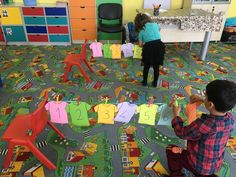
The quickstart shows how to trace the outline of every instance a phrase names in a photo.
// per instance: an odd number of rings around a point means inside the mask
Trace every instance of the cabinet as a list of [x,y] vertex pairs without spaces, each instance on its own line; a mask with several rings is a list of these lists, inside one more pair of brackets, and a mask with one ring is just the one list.
[[29,42],[37,42],[66,43],[70,43],[70,36],[68,18],[67,8],[65,7],[22,7],[22,12],[23,12],[26,30]]
[[79,0],[81,1],[74,0],[70,0],[69,2],[70,20],[71,24],[72,40],[73,43],[77,43],[82,41],[86,39],[91,40],[95,40],[97,37],[96,16],[96,5],[95,0]]
[[1,11],[2,19],[2,24],[3,37],[0,36],[0,41],[5,40],[12,43],[19,42],[22,44],[65,44],[71,44],[70,36],[68,12],[67,6],[53,7],[45,7],[40,5],[36,7],[24,7],[26,6],[13,7],[5,6],[7,7],[2,7]]
[[21,10],[20,7],[4,7],[4,5],[1,9],[1,25],[3,33],[1,33],[5,36],[1,37],[1,38],[8,42],[26,42],[27,40],[25,35],[25,31],[23,21],[21,14]]
[[67,8],[63,7],[48,7],[46,8],[45,9],[46,19],[48,34],[50,43],[51,42],[70,42],[70,37],[69,24],[68,13]]
[[28,38],[28,42],[48,42],[47,28],[46,25],[45,15],[44,8],[42,7],[22,7],[23,19],[24,17],[26,33]]

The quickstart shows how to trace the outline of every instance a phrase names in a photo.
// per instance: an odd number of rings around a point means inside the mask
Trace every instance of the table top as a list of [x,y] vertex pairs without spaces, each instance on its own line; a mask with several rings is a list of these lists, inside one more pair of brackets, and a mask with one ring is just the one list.
[[152,20],[160,24],[169,25],[173,24],[178,26],[181,30],[190,31],[220,31],[223,20],[223,15],[221,14],[216,14],[205,11],[201,9],[173,9],[162,12],[160,10],[160,14],[158,16],[154,16],[153,13],[153,9],[143,9],[139,11],[151,15]]

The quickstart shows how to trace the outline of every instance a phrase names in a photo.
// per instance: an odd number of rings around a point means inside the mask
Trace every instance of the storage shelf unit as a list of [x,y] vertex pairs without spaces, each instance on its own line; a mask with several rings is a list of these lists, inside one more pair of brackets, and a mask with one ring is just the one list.
[[[28,44],[32,45],[33,44],[41,45],[42,44],[52,44],[58,45],[71,44],[70,36],[69,23],[68,13],[67,6],[59,7],[49,7],[45,6],[29,7],[22,6],[16,7],[12,7],[4,6],[1,11],[2,19],[3,36],[5,37],[5,41],[10,44],[12,43]],[[1,42],[1,35],[0,40]]]
[[91,40],[96,40],[97,36],[96,17],[96,4],[95,0],[79,0],[81,1],[75,0],[69,0],[69,4],[70,20],[71,24],[72,40],[73,43],[80,43],[86,39]]
[[45,7],[46,18],[48,34],[49,34],[49,41],[52,42],[70,42],[70,35],[67,14],[67,9],[63,7],[47,7],[46,9]]
[[48,42],[48,38],[47,31],[46,23],[44,9],[43,7],[22,7],[22,10],[24,18],[25,24],[26,32],[28,39],[29,42]]

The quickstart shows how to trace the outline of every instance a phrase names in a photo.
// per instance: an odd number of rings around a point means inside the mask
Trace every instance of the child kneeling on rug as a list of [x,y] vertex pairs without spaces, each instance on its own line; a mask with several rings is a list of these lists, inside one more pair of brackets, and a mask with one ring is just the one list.
[[202,116],[194,121],[189,125],[184,127],[182,118],[178,116],[180,115],[181,107],[173,105],[173,113],[174,117],[172,121],[172,126],[174,129],[176,135],[182,139],[187,140],[187,150],[183,149],[175,145],[171,145],[167,146],[166,151],[169,170],[172,177],[184,177],[182,170],[184,168],[192,172],[195,176],[199,177],[212,176],[218,176],[214,174],[220,170],[223,160],[224,153],[227,142],[233,129],[234,120],[234,116],[232,112],[227,112],[233,109],[236,103],[236,84],[233,82],[225,80],[215,80],[206,85],[206,94],[205,98],[195,95],[190,96],[190,102],[202,101],[210,114],[202,114]]

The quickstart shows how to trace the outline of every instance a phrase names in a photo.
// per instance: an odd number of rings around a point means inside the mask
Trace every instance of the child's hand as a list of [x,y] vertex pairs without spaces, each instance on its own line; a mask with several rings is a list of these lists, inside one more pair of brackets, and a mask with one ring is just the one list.
[[166,148],[172,151],[172,152],[176,154],[176,153],[180,153],[181,154],[183,150],[181,147],[168,147]]
[[143,47],[143,42],[141,41],[139,41],[139,47],[143,48],[141,47]]
[[172,110],[174,117],[179,116],[180,110],[181,112],[181,107],[178,105],[177,107],[174,103],[172,109]]
[[190,103],[194,103],[200,101],[204,101],[204,98],[199,95],[194,94],[190,96]]
[[173,147],[172,150],[173,153],[177,153],[181,154],[183,150],[182,148],[178,147]]

